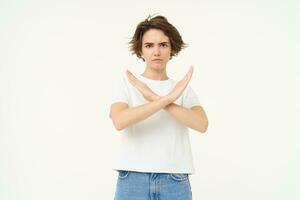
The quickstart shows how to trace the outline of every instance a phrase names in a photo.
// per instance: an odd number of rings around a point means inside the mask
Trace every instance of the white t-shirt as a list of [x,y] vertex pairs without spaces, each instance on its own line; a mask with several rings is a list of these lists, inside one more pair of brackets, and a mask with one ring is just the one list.
[[[188,128],[174,118],[173,116],[163,109],[160,110],[144,120],[122,130],[120,134],[120,143],[115,160],[113,170],[123,170],[143,172],[162,173],[186,173],[191,174],[195,173],[193,164],[193,160],[190,143]],[[114,84],[111,103],[122,102],[127,103],[129,107],[135,107],[144,104],[149,103],[137,89],[128,81],[126,74],[123,74]],[[140,80],[148,85],[149,88],[158,95],[163,96],[169,93],[177,82],[171,79],[165,80],[153,80],[138,74],[134,75]],[[190,86],[187,86],[183,93],[174,103],[182,106],[186,108],[190,108],[194,106],[200,105],[197,95],[191,88]]]

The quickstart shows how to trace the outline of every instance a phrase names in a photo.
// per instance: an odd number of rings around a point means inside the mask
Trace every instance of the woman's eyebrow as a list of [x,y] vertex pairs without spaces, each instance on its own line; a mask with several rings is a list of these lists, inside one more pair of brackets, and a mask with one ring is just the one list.
[[[161,42],[158,44],[168,44],[170,42]],[[145,42],[144,45],[149,44],[155,44],[150,42]]]

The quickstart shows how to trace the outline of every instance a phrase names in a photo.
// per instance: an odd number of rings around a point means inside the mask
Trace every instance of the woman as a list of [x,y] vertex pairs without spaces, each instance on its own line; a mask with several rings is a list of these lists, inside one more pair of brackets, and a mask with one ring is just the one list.
[[177,83],[168,77],[166,70],[168,61],[186,46],[177,30],[164,16],[157,16],[140,22],[130,43],[132,52],[144,61],[146,65],[143,73],[135,75],[128,71],[116,82],[113,92],[110,116],[116,129],[122,130],[120,147],[114,168],[119,173],[116,187],[115,200],[181,200],[192,200],[192,194],[189,175],[194,173],[193,162],[189,139],[188,128],[204,133],[209,125],[205,112],[199,102],[197,95],[188,85],[193,73],[192,66],[186,75]]

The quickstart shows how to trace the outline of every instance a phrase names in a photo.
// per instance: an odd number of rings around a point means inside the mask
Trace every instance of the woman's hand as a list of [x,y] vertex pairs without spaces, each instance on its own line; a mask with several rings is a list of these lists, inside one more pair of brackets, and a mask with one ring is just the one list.
[[[128,70],[126,72],[128,78],[132,85],[138,89],[142,94],[146,100],[151,101],[157,100],[158,99],[162,97],[160,96],[155,93],[144,83],[138,79]],[[183,92],[188,84],[192,76],[193,72],[193,67],[191,66],[189,70],[185,76],[178,82],[176,84],[170,93],[165,96],[170,102],[171,103],[177,100]]]
[[156,100],[160,98],[160,96],[156,94],[144,83],[138,79],[128,70],[127,69],[126,74],[127,76],[132,85],[138,89],[142,94],[146,100],[151,101],[149,102]]
[[171,102],[173,102],[177,100],[183,92],[188,84],[192,76],[193,72],[193,67],[191,66],[189,70],[185,76],[178,82],[177,82],[175,86],[169,94],[167,94],[167,96]]

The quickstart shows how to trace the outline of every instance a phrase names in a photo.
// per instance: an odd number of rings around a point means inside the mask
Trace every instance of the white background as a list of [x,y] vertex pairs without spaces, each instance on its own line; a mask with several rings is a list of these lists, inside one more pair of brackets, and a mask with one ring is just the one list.
[[23,0],[17,1],[0,0],[0,195],[0,200],[80,200],[113,199],[117,174],[111,169],[121,133],[115,130],[108,116],[110,105],[110,91],[113,81],[128,69],[135,73],[141,73],[144,69],[144,63],[129,53],[128,44],[137,24],[151,14],[159,13],[165,16],[179,31],[189,47],[184,50],[168,64],[168,75],[178,81],[187,71],[189,66],[193,65],[195,69],[190,84],[198,95],[209,118],[209,128],[205,134],[190,130],[196,174],[190,176],[194,200],[223,200],[295,200],[300,199],[299,185],[300,181],[300,135],[300,97],[299,93],[300,77],[300,5],[299,1],[257,1],[253,0],[237,1],[210,0],[202,1],[131,1],[109,2],[76,0],[36,1]]

